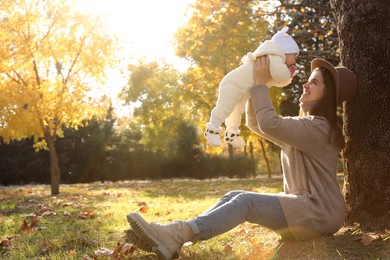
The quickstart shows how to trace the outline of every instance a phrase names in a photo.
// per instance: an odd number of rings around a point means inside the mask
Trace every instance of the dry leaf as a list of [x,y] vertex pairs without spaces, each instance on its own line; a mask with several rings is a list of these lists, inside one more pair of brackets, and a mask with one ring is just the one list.
[[114,251],[106,248],[102,248],[102,249],[94,251],[94,255],[97,256],[109,256],[113,255]]
[[90,209],[88,209],[83,212],[79,213],[78,217],[76,218],[81,219],[90,219],[95,217],[94,210]]
[[40,242],[40,249],[45,253],[47,253],[51,251],[52,249],[52,247],[48,245],[46,241],[44,240]]
[[76,254],[76,250],[74,249],[72,249],[68,251],[68,254],[71,256],[75,256]]
[[135,245],[127,243],[123,244],[118,243],[116,248],[114,250],[114,255],[117,256],[127,256],[132,254],[137,248]]
[[363,245],[364,246],[368,246],[372,244],[372,242],[378,239],[380,239],[380,236],[376,234],[363,234],[361,238],[360,238]]
[[10,247],[11,245],[11,243],[9,239],[5,239],[1,241],[0,246],[1,247]]
[[145,206],[148,204],[145,202],[137,202],[137,205],[141,207],[141,206]]
[[234,250],[233,249],[230,245],[226,245],[224,248],[224,252],[226,253],[230,253]]
[[63,204],[62,203],[62,207],[65,207],[74,205],[74,203],[72,202],[68,202]]
[[19,230],[22,232],[29,232],[33,230],[37,224],[38,222],[39,224],[39,218],[37,217],[33,217],[31,223],[27,223],[29,222],[25,219],[23,221],[22,225],[21,225]]
[[57,214],[52,210],[49,209],[41,213],[41,216],[54,216]]
[[139,208],[139,210],[140,212],[145,213],[149,210],[149,206],[145,205]]

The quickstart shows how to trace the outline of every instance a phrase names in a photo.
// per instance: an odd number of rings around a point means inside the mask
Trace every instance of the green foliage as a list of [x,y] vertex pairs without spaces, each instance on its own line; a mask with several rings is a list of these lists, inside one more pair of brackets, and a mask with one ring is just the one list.
[[[64,138],[56,140],[56,148],[59,160],[59,164],[62,174],[62,183],[80,183],[99,181],[110,181],[140,179],[181,178],[205,179],[220,176],[244,178],[252,175],[251,168],[252,162],[246,157],[236,157],[233,161],[226,158],[215,156],[208,156],[199,148],[197,138],[197,131],[191,124],[185,123],[178,126],[175,140],[171,140],[166,151],[147,151],[141,143],[142,132],[134,130],[127,130],[120,132],[115,129],[115,122],[109,113],[104,121],[90,120],[88,126],[80,127],[77,131],[73,129],[64,129]],[[5,185],[36,183],[50,183],[48,170],[49,160],[48,154],[42,151],[37,153],[32,149],[32,139],[15,142],[8,144],[1,143],[0,148],[0,184]]]
[[241,59],[247,52],[255,50],[261,42],[268,38],[266,32],[267,26],[267,22],[258,15],[259,10],[258,3],[261,1],[247,1],[243,0],[223,1],[198,1],[191,5],[191,17],[186,25],[179,29],[175,35],[176,41],[176,49],[178,56],[185,58],[193,62],[193,66],[184,74],[183,79],[184,84],[183,88],[185,99],[194,113],[193,120],[203,129],[217,100],[219,82],[227,73],[240,65]]
[[141,129],[142,136],[140,140],[146,150],[154,152],[159,151],[170,153],[170,147],[172,142],[176,142],[177,131],[186,121],[186,116],[189,112],[184,102],[181,88],[180,73],[171,66],[162,61],[160,65],[156,62],[146,63],[141,61],[136,65],[129,65],[129,80],[128,85],[123,88],[120,96],[127,104],[132,106],[133,110],[132,122],[134,127]]
[[301,1],[291,0],[278,0],[280,1],[266,3],[261,13],[264,17],[269,17],[272,22],[271,31],[273,33],[284,27],[290,27],[289,32],[297,42],[301,50],[297,60],[297,64],[298,70],[297,75],[290,86],[282,89],[283,95],[283,100],[280,105],[282,115],[298,115],[298,100],[302,92],[302,86],[306,81],[310,74],[310,63],[313,58],[319,57],[327,60],[337,66],[339,62],[339,45],[337,31],[334,22],[334,18],[333,11],[328,0],[305,0]]
[[264,38],[266,26],[265,20],[259,18],[256,14],[258,10],[257,1],[238,0],[222,1],[213,0],[211,1],[197,1],[191,5],[192,16],[186,25],[178,30],[176,34],[177,55],[195,61],[199,67],[208,69],[209,73],[213,71],[218,70],[225,74],[237,66],[243,55],[250,51],[254,50],[257,46]]

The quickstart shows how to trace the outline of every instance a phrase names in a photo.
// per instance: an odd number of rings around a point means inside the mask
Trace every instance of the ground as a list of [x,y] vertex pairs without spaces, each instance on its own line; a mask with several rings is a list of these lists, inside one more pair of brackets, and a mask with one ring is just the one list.
[[[59,196],[51,196],[49,185],[31,185],[15,187],[0,187],[0,259],[72,259],[95,260],[156,259],[153,255],[132,246],[123,234],[129,227],[125,217],[128,213],[137,210],[148,220],[164,223],[178,219],[189,219],[202,212],[212,205],[225,193],[237,188],[266,193],[274,193],[282,191],[282,180],[278,178],[258,178],[252,179],[181,180],[133,181],[63,185]],[[390,259],[390,231],[367,232],[357,227],[344,227],[337,234],[306,241],[283,241],[278,234],[261,226],[245,222],[232,230],[212,239],[198,242],[190,246],[183,246],[181,260],[194,260],[223,259],[227,260],[300,259],[326,259],[377,259],[386,260]]]
[[322,237],[314,240],[300,242],[296,241],[280,241],[279,245],[280,249],[275,254],[274,259],[298,259],[302,260],[311,259],[347,259],[351,260],[366,259],[390,259],[390,235],[389,231],[385,232],[365,233],[355,227],[343,227],[338,233],[333,236]]

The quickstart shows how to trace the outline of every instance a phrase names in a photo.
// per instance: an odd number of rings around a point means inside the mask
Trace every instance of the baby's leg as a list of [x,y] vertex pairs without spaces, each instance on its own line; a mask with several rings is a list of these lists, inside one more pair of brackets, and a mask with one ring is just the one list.
[[[214,108],[211,113],[211,117],[210,124],[214,127],[220,127],[221,123],[232,113],[236,106],[238,102],[242,99],[243,95],[241,88],[233,83],[227,82],[222,81],[220,87],[216,106]],[[214,125],[213,122],[220,122],[220,125]]]
[[245,110],[245,104],[247,99],[245,94],[244,96],[243,94],[243,98],[238,102],[233,111],[226,119],[225,122],[226,127],[225,140],[226,141],[232,145],[233,147],[238,148],[245,146],[245,141],[240,138],[239,135],[240,134],[239,127],[241,124],[242,116]]
[[233,110],[227,118],[226,117],[225,123],[227,130],[233,133],[239,133],[238,129],[241,124],[242,116],[245,110],[245,105],[247,100],[246,95],[242,95],[242,98],[236,104],[236,105]]
[[215,107],[212,111],[210,121],[206,124],[207,128],[204,134],[210,145],[217,147],[221,145],[221,140],[220,135],[222,122],[231,114],[235,107],[236,103],[240,101],[240,97],[243,97],[239,87],[231,83],[226,81],[222,81],[220,86],[217,103]]

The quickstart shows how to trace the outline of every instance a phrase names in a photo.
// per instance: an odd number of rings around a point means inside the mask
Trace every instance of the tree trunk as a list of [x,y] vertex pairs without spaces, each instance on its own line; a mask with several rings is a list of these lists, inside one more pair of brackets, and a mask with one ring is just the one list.
[[270,167],[268,158],[266,154],[265,148],[263,142],[261,138],[258,139],[261,146],[263,156],[266,163],[268,175],[268,178],[272,178],[272,174],[271,169]]
[[249,144],[250,150],[250,154],[251,166],[252,176],[254,176],[255,178],[256,174],[256,166],[254,156],[254,151],[253,144],[251,141]]
[[228,152],[229,160],[232,161],[233,161],[234,155],[234,150],[232,145],[230,144],[228,144]]
[[48,145],[50,156],[50,164],[51,184],[51,195],[57,195],[59,194],[60,176],[60,170],[58,164],[58,159],[55,147],[55,140],[52,136],[48,135],[46,135],[46,141]]
[[340,48],[342,65],[346,66],[356,74],[358,82],[358,91],[354,98],[344,104],[345,115],[344,120],[344,128],[347,144],[344,152],[345,178],[344,191],[347,207],[346,225],[352,225],[359,222],[361,228],[373,230],[378,229],[390,229],[390,164],[389,160],[390,152],[390,71],[390,40],[389,36],[390,28],[390,6],[388,0],[330,0],[335,13],[340,42]]

